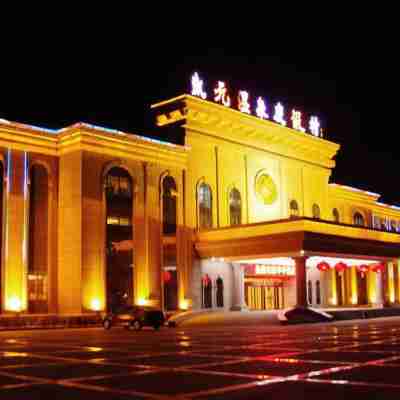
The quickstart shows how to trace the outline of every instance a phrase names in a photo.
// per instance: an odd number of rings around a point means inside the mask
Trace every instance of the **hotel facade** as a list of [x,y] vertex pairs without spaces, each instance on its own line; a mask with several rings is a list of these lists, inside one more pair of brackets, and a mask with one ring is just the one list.
[[325,308],[350,307],[389,307],[400,303],[399,259],[400,255],[400,208],[379,203],[379,195],[331,183],[330,178],[339,144],[190,95],[182,96],[152,106],[161,137],[168,130],[182,136],[182,146],[82,123],[54,131],[0,119],[1,302],[0,313],[76,315],[109,310],[119,298],[130,304],[157,306],[169,311],[186,309],[278,309],[296,305]]

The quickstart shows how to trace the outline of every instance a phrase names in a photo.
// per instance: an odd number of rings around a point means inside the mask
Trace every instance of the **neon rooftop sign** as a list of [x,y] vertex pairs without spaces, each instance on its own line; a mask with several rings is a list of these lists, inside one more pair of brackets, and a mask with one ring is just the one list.
[[[254,115],[261,119],[272,120],[277,123],[284,126],[288,126],[288,118],[291,123],[291,128],[302,132],[307,132],[316,137],[323,137],[322,133],[321,124],[319,118],[315,116],[311,116],[308,120],[308,125],[302,125],[306,123],[301,111],[293,109],[288,116],[283,104],[279,102],[270,107],[263,97],[252,98],[248,92],[244,90],[239,90],[236,99],[236,106],[238,110],[249,115]],[[213,96],[212,100],[227,107],[233,107],[232,98],[226,83],[222,81],[218,81],[213,88]],[[205,89],[204,81],[200,77],[196,71],[192,76],[191,81],[191,95],[202,98],[203,100],[207,99],[208,95]]]

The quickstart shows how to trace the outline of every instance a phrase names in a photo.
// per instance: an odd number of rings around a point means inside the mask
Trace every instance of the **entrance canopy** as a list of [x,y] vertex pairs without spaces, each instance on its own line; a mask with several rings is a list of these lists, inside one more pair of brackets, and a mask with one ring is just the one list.
[[316,256],[358,259],[368,261],[382,261],[400,257],[400,234],[392,232],[385,232],[363,227],[329,222],[307,218],[298,218],[229,227],[198,232],[195,245],[196,250],[201,258],[208,258],[217,257],[232,261],[240,261],[264,258],[307,256]]

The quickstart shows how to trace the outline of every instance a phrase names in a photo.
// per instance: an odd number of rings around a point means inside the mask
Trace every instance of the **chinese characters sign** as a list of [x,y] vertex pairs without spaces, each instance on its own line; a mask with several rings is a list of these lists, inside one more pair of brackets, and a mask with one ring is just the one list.
[[[251,115],[253,114],[262,119],[270,119],[284,126],[287,126],[286,111],[283,105],[279,102],[273,106],[268,104],[263,97],[259,97],[254,101],[248,92],[244,90],[239,90],[237,97],[237,107],[239,111]],[[306,132],[308,128],[309,133],[317,137],[322,137],[322,131],[319,119],[315,116],[311,116],[308,121],[308,127],[303,115],[300,111],[293,109],[290,115],[291,128],[302,132]],[[214,101],[227,107],[232,107],[231,95],[225,82],[219,80],[213,88]],[[191,94],[203,99],[207,99],[207,93],[204,87],[204,82],[200,77],[196,71],[191,78]]]
[[279,276],[286,277],[295,276],[295,266],[275,265],[253,264],[247,264],[245,267],[245,271],[246,275],[260,275]]

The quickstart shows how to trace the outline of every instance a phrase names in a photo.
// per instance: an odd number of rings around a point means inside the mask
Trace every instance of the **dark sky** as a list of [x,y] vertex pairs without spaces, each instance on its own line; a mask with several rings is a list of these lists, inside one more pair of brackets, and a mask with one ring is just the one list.
[[[80,121],[87,122],[149,136],[157,136],[157,131],[149,111],[150,104],[182,93],[187,90],[190,74],[196,69],[211,83],[218,79],[229,81],[233,88],[249,90],[250,94],[263,96],[271,101],[281,101],[288,106],[294,106],[307,113],[320,115],[328,139],[340,143],[342,147],[337,157],[337,165],[331,181],[381,193],[383,201],[400,204],[400,195],[392,184],[390,171],[396,171],[398,164],[395,152],[395,143],[381,143],[376,137],[376,133],[365,125],[362,133],[360,124],[361,98],[365,96],[360,76],[361,56],[353,48],[345,52],[342,47],[339,52],[329,51],[316,55],[310,51],[284,52],[285,56],[237,56],[238,49],[214,48],[198,51],[199,56],[183,56],[184,48],[173,52],[176,42],[169,44],[157,43],[151,50],[130,48],[100,53],[98,49],[92,49],[88,46],[84,54],[75,55],[72,49],[68,52],[59,52],[28,58],[29,68],[23,63],[2,63],[0,67],[3,79],[0,100],[0,117],[37,125],[58,128]],[[252,53],[263,53],[262,49],[253,49]]]

